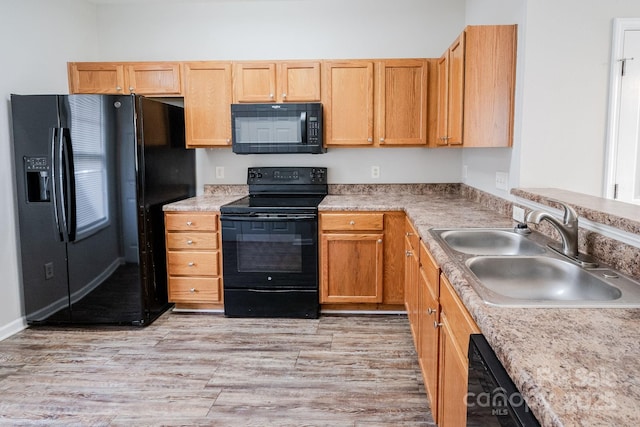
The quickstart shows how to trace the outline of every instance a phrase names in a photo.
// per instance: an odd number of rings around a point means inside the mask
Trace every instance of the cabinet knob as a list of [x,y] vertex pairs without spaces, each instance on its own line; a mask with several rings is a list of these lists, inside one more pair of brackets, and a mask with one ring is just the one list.
[[230,143],[231,141],[228,137],[226,140],[227,143]]
[[117,91],[121,91],[123,89],[119,86],[115,86],[117,87],[115,88]]
[[189,291],[191,293],[195,293],[196,291],[196,289],[194,288],[190,288]]
[[407,236],[411,236],[414,234],[410,232],[406,232],[405,235]]
[[385,138],[380,138],[379,141],[383,143],[385,140]]
[[273,99],[274,98],[274,94],[272,93],[270,93],[269,96],[269,98]]
[[434,325],[433,323],[435,329],[437,329],[437,328],[442,326],[444,324],[440,323],[436,322],[438,321],[434,321]]
[[405,253],[406,255],[406,257],[410,257],[413,256],[412,252],[407,250]]
[[368,138],[367,139],[368,142],[372,142],[373,138],[370,137]]
[[194,262],[190,262],[189,261],[188,266],[191,267],[195,266],[195,263]]
[[133,87],[129,87],[129,91],[132,92],[136,91],[135,90]]
[[193,241],[191,240],[187,240],[187,245],[192,245],[193,243]]
[[428,308],[427,310],[427,314],[431,315],[432,314],[436,313],[436,310],[431,308]]
[[192,221],[187,221],[186,224],[188,226],[192,226],[193,222],[192,224]]
[[282,96],[283,99],[286,99],[287,95],[286,93],[283,93]]
[[382,239],[378,239],[377,242],[377,243],[381,243],[384,241]]
[[352,220],[348,223],[351,225],[355,225],[355,221]]

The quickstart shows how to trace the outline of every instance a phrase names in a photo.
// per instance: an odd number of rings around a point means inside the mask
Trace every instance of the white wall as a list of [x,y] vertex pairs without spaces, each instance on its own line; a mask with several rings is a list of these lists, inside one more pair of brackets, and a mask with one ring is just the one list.
[[96,21],[96,7],[81,0],[20,0],[0,0],[0,49],[3,61],[3,71],[0,83],[0,199],[4,202],[0,203],[0,271],[2,275],[0,282],[0,339],[22,328],[24,324],[19,281],[20,277],[17,243],[17,225],[15,201],[13,155],[10,130],[10,93],[68,93],[66,63],[70,57],[82,57],[89,60],[97,58],[94,48],[97,44]]
[[[438,57],[464,27],[464,0],[321,0],[220,0],[209,2],[158,3],[151,7],[144,2],[137,4],[104,4],[99,6],[100,55],[102,60],[230,60],[340,58]],[[461,150],[388,148],[382,149],[353,149],[335,148],[322,155],[238,156],[227,149],[198,150],[198,186],[200,192],[204,183],[246,183],[246,167],[257,165],[313,165],[330,167],[329,178],[331,183],[459,182],[460,178]],[[372,182],[370,171],[372,165],[381,166],[381,177]],[[225,179],[215,179],[215,166],[225,166]]]
[[520,165],[520,187],[559,187],[596,196],[603,196],[603,178],[605,159],[612,21],[613,17],[640,17],[640,3],[636,0],[599,1],[563,0],[537,0],[526,2],[526,52],[523,94]]

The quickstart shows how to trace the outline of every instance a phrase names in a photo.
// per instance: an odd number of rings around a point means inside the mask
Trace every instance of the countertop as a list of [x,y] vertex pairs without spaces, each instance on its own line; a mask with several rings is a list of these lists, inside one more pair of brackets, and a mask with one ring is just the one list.
[[[485,304],[470,286],[471,279],[439,245],[428,230],[435,227],[509,227],[514,224],[510,218],[457,194],[396,195],[392,194],[369,195],[328,195],[320,205],[319,211],[351,210],[356,211],[404,211],[412,221],[418,232],[492,347],[542,426],[640,426],[640,316],[640,309],[556,309],[514,308],[496,307]],[[240,195],[205,195],[164,206],[166,211],[219,210],[220,205],[238,199]]]
[[327,196],[320,206],[320,211],[343,210],[404,210],[415,226],[421,237],[448,278],[540,422],[544,426],[640,426],[640,362],[640,309],[544,309],[495,307],[485,304],[470,286],[473,279],[464,273],[432,237],[428,230],[435,227],[509,227],[513,225],[511,219],[457,195],[421,195],[397,196],[376,194],[374,198],[366,195],[344,196]]

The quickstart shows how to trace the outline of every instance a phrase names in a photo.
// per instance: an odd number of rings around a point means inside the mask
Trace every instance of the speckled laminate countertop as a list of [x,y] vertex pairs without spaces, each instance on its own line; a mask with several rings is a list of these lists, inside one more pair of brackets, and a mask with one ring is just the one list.
[[[470,285],[471,279],[439,245],[428,230],[435,227],[509,227],[513,224],[510,218],[460,195],[439,193],[423,195],[371,194],[327,196],[319,206],[319,212],[337,210],[370,211],[404,211],[412,221],[423,240],[446,275],[537,417],[543,426],[640,426],[640,309],[546,309],[493,307],[484,303]],[[166,205],[164,211],[218,211],[222,205],[242,197],[240,193],[228,194],[224,193],[202,196]]]
[[435,227],[512,227],[511,219],[458,195],[410,195],[404,196],[378,194],[372,195],[327,196],[319,207],[320,211],[343,210],[365,211],[380,210],[404,210],[450,281],[517,386],[543,426],[640,426],[640,309],[546,309],[493,307],[485,304],[471,287],[471,279],[439,245],[428,231]]

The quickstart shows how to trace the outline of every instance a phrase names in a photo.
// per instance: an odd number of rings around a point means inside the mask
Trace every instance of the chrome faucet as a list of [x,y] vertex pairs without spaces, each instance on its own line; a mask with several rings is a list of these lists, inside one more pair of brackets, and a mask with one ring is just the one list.
[[562,222],[547,212],[540,210],[535,210],[528,213],[525,219],[526,222],[530,222],[538,224],[543,220],[548,220],[560,234],[562,241],[562,253],[569,257],[578,258],[578,216],[575,210],[571,207],[562,202],[558,202],[564,209],[564,217]]

